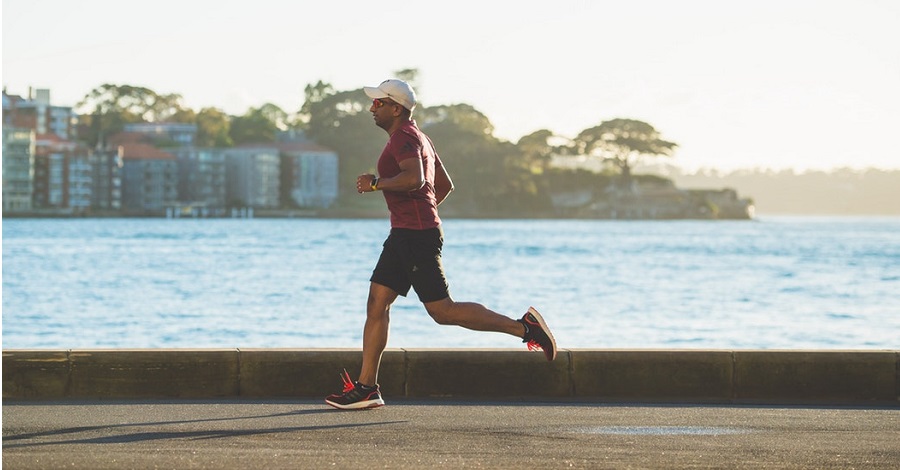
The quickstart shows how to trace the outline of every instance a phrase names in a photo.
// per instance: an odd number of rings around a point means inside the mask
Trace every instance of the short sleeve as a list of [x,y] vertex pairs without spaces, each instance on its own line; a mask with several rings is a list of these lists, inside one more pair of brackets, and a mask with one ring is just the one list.
[[410,158],[421,158],[422,154],[422,144],[415,137],[401,131],[397,136],[397,141],[393,143],[394,145],[394,151],[392,152],[396,162],[399,163]]

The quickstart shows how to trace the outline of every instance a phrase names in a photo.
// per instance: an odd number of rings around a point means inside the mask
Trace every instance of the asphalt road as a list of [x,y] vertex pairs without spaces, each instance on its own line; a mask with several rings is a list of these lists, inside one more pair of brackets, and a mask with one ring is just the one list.
[[105,402],[3,402],[2,464],[5,469],[109,468],[222,469],[371,468],[791,468],[900,468],[900,409],[820,408],[744,406],[632,406],[577,403],[502,403],[422,401],[390,402],[385,408],[363,411],[336,411],[318,401],[203,401]]

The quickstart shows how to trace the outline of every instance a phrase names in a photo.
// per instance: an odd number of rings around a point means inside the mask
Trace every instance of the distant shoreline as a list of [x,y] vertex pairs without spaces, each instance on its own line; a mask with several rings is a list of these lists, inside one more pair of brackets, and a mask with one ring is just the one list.
[[[63,220],[94,219],[98,220],[123,219],[205,220],[280,219],[313,219],[336,220],[371,219],[388,219],[388,213],[380,214],[363,211],[353,211],[337,213],[309,213],[305,211],[284,211],[283,213],[273,214],[259,211],[252,217],[194,217],[188,216],[168,218],[164,215],[129,214],[58,214],[36,213],[2,213],[2,219],[58,219]],[[757,221],[761,218],[774,217],[833,218],[900,218],[900,214],[882,213],[861,213],[857,214],[837,213],[792,213],[773,212],[769,213],[758,213],[751,219],[676,218],[621,218],[617,219],[596,217],[560,216],[545,215],[529,217],[518,215],[442,215],[442,219],[495,220],[598,220],[621,221],[697,221],[702,220],[717,221]]]

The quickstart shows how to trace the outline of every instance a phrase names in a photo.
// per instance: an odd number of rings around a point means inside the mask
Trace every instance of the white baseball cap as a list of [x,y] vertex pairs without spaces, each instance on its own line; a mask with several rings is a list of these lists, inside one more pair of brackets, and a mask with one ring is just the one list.
[[389,79],[384,81],[377,87],[364,87],[364,91],[366,95],[373,99],[378,99],[389,98],[395,101],[411,111],[416,106],[417,102],[415,93],[412,88],[407,82],[397,79]]

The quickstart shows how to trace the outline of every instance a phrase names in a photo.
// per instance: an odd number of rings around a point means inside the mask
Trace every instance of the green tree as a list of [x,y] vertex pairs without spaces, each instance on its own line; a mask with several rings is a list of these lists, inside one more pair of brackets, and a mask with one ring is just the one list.
[[[432,139],[458,190],[442,207],[442,212],[449,215],[511,215],[529,213],[536,208],[545,208],[547,199],[538,189],[531,171],[521,164],[522,158],[520,149],[511,143],[499,140],[493,136],[494,127],[486,116],[467,103],[432,107],[417,106],[412,116],[419,125]],[[331,85],[321,82],[305,87],[306,99],[299,114],[305,121],[307,135],[315,141],[336,151],[340,162],[340,176],[342,196],[357,197],[352,184],[358,174],[375,170],[375,165],[387,138],[383,130],[376,126],[369,111],[371,102],[362,89],[336,92]]]
[[355,196],[353,183],[358,175],[365,172],[374,172],[376,163],[387,137],[383,130],[375,125],[369,110],[371,103],[362,89],[337,92],[330,85],[320,81],[315,85],[307,86],[305,92],[306,98],[300,114],[307,117],[306,129],[307,135],[318,143],[334,150],[339,156],[339,189],[342,196]]
[[125,124],[143,122],[143,115],[152,99],[150,95],[156,95],[150,89],[125,85],[104,84],[90,91],[77,105],[81,116],[83,134],[79,137],[91,146],[104,143],[106,137],[121,131]]
[[194,119],[197,126],[197,131],[196,142],[198,146],[205,147],[229,147],[234,144],[230,136],[230,130],[231,126],[229,117],[225,112],[219,109],[210,107],[201,109]]
[[150,122],[169,122],[192,123],[195,115],[194,111],[184,106],[182,95],[173,93],[162,95],[153,93],[152,101],[146,111],[142,116],[145,121]]
[[197,116],[196,112],[189,108],[180,108],[169,115],[169,116],[165,118],[164,122],[177,123],[195,124]]
[[416,68],[410,68],[408,69],[402,69],[394,72],[395,78],[406,81],[412,85],[416,82],[420,71]]
[[86,132],[81,138],[93,146],[101,142],[107,136],[121,131],[125,124],[147,122],[190,122],[193,111],[183,106],[181,94],[169,94],[161,95],[146,87],[127,85],[104,84],[90,91],[77,105],[82,114]]
[[258,107],[258,112],[275,125],[277,129],[282,131],[286,130],[290,127],[289,125],[290,117],[287,112],[286,112],[278,106],[271,103],[266,103],[259,108]]
[[598,157],[612,164],[619,169],[624,180],[630,179],[632,169],[643,157],[652,156],[671,156],[677,144],[663,140],[657,130],[651,125],[641,121],[628,119],[615,119],[603,122],[599,125],[582,131],[574,140],[577,150],[583,154]]
[[545,208],[543,197],[539,191],[532,173],[519,163],[522,159],[520,150],[514,145],[493,137],[493,126],[485,115],[468,104],[455,104],[422,109],[422,128],[433,140],[440,156],[451,175],[458,190],[447,201],[445,211],[449,214],[473,216],[510,216],[521,215]]
[[311,118],[311,107],[315,104],[321,103],[322,101],[336,93],[334,89],[331,85],[320,80],[315,84],[308,84],[305,88],[304,93],[305,99],[300,109],[297,113],[295,122],[292,123],[294,127],[308,129]]
[[269,102],[258,108],[251,108],[242,116],[232,117],[229,133],[231,139],[235,145],[258,143],[271,143],[276,141],[276,137],[279,130],[279,123],[283,124],[286,119],[286,113],[278,107]]
[[494,126],[485,115],[468,104],[455,104],[453,105],[443,105],[425,108],[421,110],[417,111],[417,119],[423,127],[427,127],[438,124],[445,125],[452,125],[457,131],[479,136],[489,137],[493,138]]
[[520,138],[516,145],[521,155],[520,166],[529,170],[535,174],[542,174],[548,169],[553,155],[559,152],[558,148],[551,143],[551,139],[556,138],[550,130],[542,129],[527,135]]
[[128,116],[135,120],[149,120],[151,107],[157,102],[157,94],[148,88],[127,85],[104,84],[90,91],[78,105],[79,108],[87,108],[90,112],[104,115],[116,113]]

